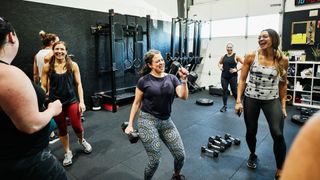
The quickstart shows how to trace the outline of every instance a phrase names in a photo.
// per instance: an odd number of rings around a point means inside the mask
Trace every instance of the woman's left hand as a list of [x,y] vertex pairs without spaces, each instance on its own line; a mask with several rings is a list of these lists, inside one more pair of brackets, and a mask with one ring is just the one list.
[[79,103],[79,110],[82,115],[83,113],[86,109],[85,104],[83,103]]

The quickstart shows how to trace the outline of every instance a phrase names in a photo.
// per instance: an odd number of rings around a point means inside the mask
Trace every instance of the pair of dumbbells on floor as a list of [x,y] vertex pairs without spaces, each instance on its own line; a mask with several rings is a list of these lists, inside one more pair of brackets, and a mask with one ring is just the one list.
[[[137,143],[137,142],[139,139],[139,134],[137,130],[134,130],[134,131],[129,134],[128,133],[128,138],[130,142],[130,143],[134,144],[132,143]],[[121,126],[122,131],[125,132],[126,127],[127,129],[128,123],[129,122],[123,122]]]
[[235,138],[230,135],[231,134],[226,133],[223,139],[220,135],[212,136],[210,136],[208,140],[207,146],[202,146],[201,148],[201,152],[204,153],[208,153],[214,157],[218,157],[219,153],[219,152],[223,152],[227,149],[232,145],[232,143],[236,145],[240,145],[241,141],[239,138]]

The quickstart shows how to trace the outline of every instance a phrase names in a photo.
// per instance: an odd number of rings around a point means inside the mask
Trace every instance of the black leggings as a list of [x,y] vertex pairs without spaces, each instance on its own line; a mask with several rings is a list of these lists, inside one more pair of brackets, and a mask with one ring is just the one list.
[[233,97],[236,99],[237,97],[237,76],[233,76],[229,78],[221,77],[221,85],[223,90],[223,94],[222,97],[224,106],[228,105],[227,104],[228,94],[228,85],[230,84],[231,89]]
[[277,167],[279,169],[281,169],[286,155],[286,147],[285,140],[283,134],[284,120],[284,116],[281,109],[280,101],[279,99],[269,100],[260,100],[251,98],[244,96],[244,118],[247,130],[246,135],[246,139],[249,149],[251,153],[255,153],[256,147],[256,137],[258,125],[258,120],[261,108],[268,123],[270,132],[273,139],[274,144],[273,145],[273,149],[276,161]]

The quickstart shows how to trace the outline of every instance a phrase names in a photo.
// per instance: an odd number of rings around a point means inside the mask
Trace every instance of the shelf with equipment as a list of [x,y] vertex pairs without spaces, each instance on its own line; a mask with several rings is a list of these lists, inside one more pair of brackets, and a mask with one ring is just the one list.
[[[293,105],[298,106],[309,108],[313,108],[320,109],[320,62],[310,61],[289,61],[288,79],[289,83],[288,82],[288,91],[293,91],[292,96]],[[293,86],[289,84],[293,81]],[[294,77],[293,74],[291,74],[294,73]]]

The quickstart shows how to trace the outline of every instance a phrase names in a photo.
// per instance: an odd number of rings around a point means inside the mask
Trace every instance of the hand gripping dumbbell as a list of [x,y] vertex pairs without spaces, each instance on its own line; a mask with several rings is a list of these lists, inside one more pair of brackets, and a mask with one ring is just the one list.
[[207,147],[210,149],[216,150],[222,152],[226,151],[225,150],[225,147],[223,146],[219,146],[214,144],[210,142],[208,142]]
[[212,157],[218,157],[219,153],[219,151],[215,150],[211,150],[207,148],[204,146],[201,147],[201,152],[204,153],[206,152],[212,155]]
[[226,133],[224,137],[226,138],[224,139],[229,139],[230,140],[236,145],[240,145],[241,141],[239,138],[235,138],[230,135],[231,134]]
[[226,143],[227,148],[228,147],[231,147],[232,143],[232,141],[228,139],[223,139],[220,135],[216,135],[215,138],[217,140],[221,142]]
[[[139,134],[137,130],[134,130],[134,131],[129,134],[128,133],[128,138],[130,142],[131,144],[132,142],[132,144],[137,142],[139,139]],[[127,129],[128,123],[129,122],[125,122],[123,123],[122,123],[121,127],[123,132],[125,132],[126,127]]]

